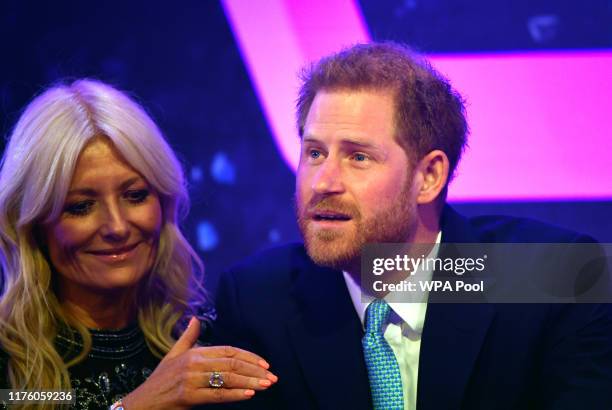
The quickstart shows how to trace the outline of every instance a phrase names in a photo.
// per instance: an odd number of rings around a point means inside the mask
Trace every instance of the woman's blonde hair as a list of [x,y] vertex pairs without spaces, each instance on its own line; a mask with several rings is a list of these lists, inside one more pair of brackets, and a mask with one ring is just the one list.
[[[136,305],[139,323],[150,349],[160,357],[168,351],[174,342],[173,333],[179,319],[194,312],[194,306],[205,297],[201,287],[202,263],[179,229],[179,221],[187,213],[188,197],[181,165],[156,125],[142,108],[125,94],[104,83],[88,79],[82,79],[67,85],[54,86],[35,98],[26,108],[16,125],[6,147],[0,166],[0,264],[4,285],[0,299],[0,348],[8,354],[8,375],[11,386],[16,389],[65,389],[71,386],[67,368],[83,360],[91,347],[91,335],[85,327],[63,311],[54,290],[52,269],[37,233],[40,225],[56,219],[61,213],[79,154],[92,138],[103,137],[109,139],[126,161],[159,193],[163,216],[163,221],[156,258],[152,270],[138,286]],[[86,346],[78,356],[65,363],[53,346],[59,327],[67,325],[76,328]]]

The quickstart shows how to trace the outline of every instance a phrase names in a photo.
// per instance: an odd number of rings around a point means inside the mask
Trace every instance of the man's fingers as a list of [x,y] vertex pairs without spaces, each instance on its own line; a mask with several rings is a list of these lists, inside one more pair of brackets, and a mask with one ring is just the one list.
[[200,323],[198,319],[193,316],[190,321],[188,326],[181,336],[170,350],[163,359],[166,360],[175,357],[183,353],[191,348],[196,342],[200,334]]
[[211,346],[207,347],[201,347],[197,349],[201,354],[208,358],[235,358],[256,365],[265,369],[269,369],[269,364],[261,357],[248,351],[238,348],[230,346]]

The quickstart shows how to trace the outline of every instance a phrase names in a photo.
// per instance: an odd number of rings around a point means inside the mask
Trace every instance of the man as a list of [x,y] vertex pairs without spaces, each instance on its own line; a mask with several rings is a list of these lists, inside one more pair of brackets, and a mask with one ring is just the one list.
[[[466,142],[466,125],[462,101],[446,81],[423,60],[401,45],[387,43],[359,45],[325,58],[305,71],[296,111],[302,150],[296,182],[296,212],[304,243],[263,252],[222,276],[217,297],[218,319],[215,342],[239,346],[267,357],[280,382],[244,405],[251,408],[336,409],[402,408],[423,410],[446,409],[513,409],[612,408],[612,323],[607,305],[389,304],[366,296],[365,304],[359,296],[361,246],[369,242],[439,243],[516,242],[577,242],[586,238],[534,222],[505,218],[464,219],[445,204],[447,188]],[[379,323],[376,331],[370,329],[371,323]],[[377,331],[382,337],[371,339]]]

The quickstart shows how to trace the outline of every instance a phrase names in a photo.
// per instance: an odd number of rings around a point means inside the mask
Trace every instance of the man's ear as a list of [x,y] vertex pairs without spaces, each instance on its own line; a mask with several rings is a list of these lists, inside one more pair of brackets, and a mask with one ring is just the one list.
[[434,202],[439,196],[446,186],[449,175],[449,161],[447,156],[442,150],[433,150],[421,159],[417,165],[416,172],[421,174],[419,176],[420,185],[417,194],[417,204],[422,205]]

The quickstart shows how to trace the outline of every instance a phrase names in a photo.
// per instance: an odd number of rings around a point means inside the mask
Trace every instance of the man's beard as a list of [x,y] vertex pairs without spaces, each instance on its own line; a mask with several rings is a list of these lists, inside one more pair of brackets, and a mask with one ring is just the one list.
[[[410,205],[410,187],[407,183],[402,191],[393,202],[368,219],[364,219],[357,206],[351,203],[346,203],[337,197],[333,196],[314,198],[304,206],[300,204],[296,196],[296,211],[298,223],[308,255],[318,265],[337,269],[350,271],[359,267],[362,248],[366,243],[402,243],[410,240],[414,234],[416,223],[416,207]],[[308,226],[314,222],[306,216],[311,212],[318,210],[327,210],[349,215],[351,220],[343,223],[348,225],[341,229],[320,229],[315,232],[313,227]]]

